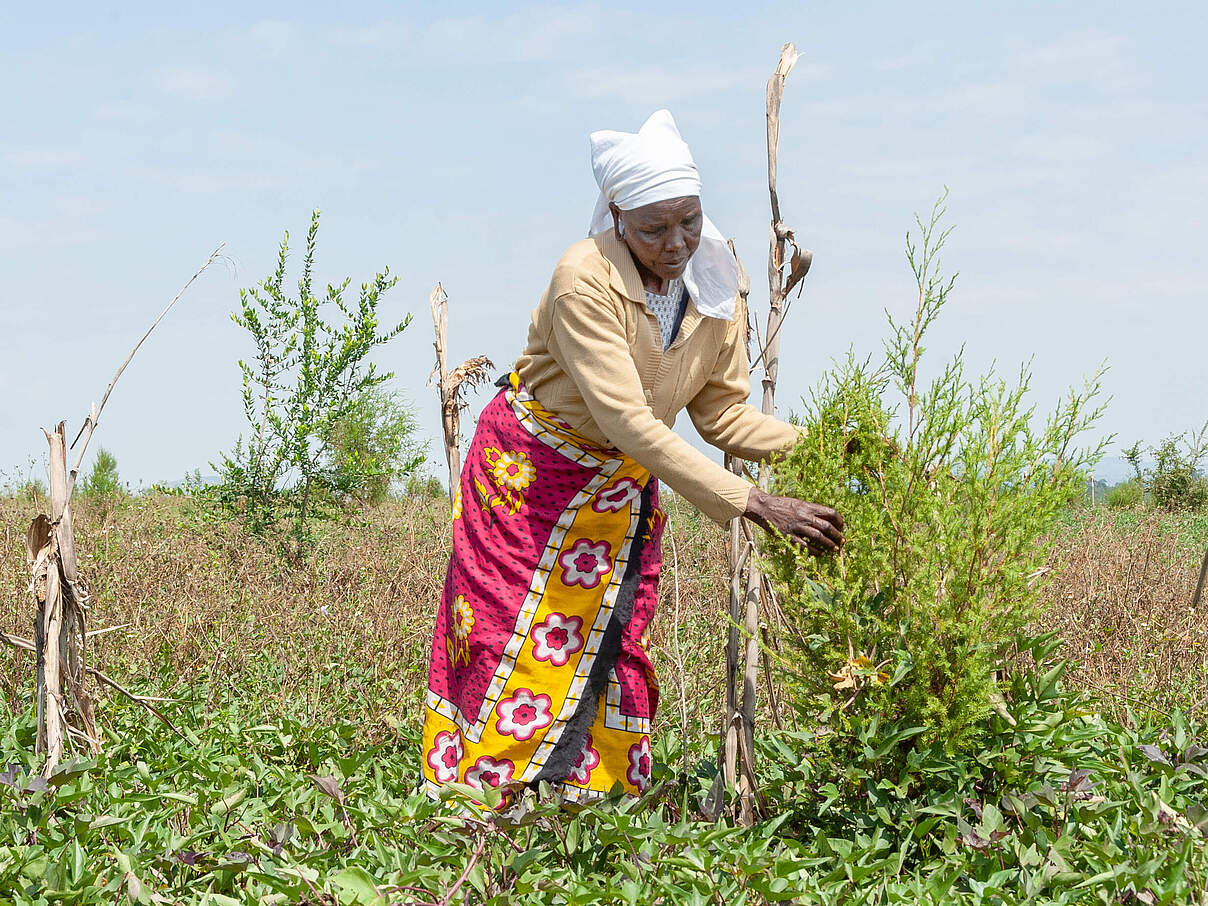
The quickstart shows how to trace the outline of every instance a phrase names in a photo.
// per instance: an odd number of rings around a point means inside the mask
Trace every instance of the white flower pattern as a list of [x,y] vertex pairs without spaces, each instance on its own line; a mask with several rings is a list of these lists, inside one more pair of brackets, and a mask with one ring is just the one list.
[[583,648],[584,640],[580,630],[583,624],[582,618],[575,616],[568,617],[560,613],[551,613],[545,620],[534,628],[532,635],[534,641],[533,655],[536,660],[549,662],[553,666],[561,667],[567,663],[573,655]]
[[592,772],[600,763],[600,755],[593,745],[593,739],[591,735],[587,734],[577,759],[567,776],[568,782],[584,785],[588,784]]
[[522,491],[532,483],[536,476],[536,467],[523,451],[500,451],[495,448],[487,448],[486,457],[496,483],[501,487],[506,487],[515,491]]
[[501,700],[497,706],[499,717],[496,722],[496,731],[502,735],[507,735],[526,742],[539,730],[549,726],[553,721],[550,696],[543,694],[534,694],[530,689],[520,688],[510,697]]
[[466,772],[466,784],[480,790],[487,786],[498,787],[509,783],[513,780],[514,763],[507,759],[496,760],[485,755],[478,758],[474,765]]
[[628,781],[641,791],[645,790],[649,783],[651,774],[651,756],[650,741],[648,736],[643,736],[640,741],[629,748],[628,754],[630,766],[627,773]]
[[611,571],[612,565],[610,558],[611,547],[607,541],[594,542],[587,539],[579,539],[571,549],[561,554],[559,560],[564,572],[560,580],[567,586],[579,585],[587,589],[592,589],[598,586],[603,575]]
[[433,747],[427,754],[426,759],[433,772],[437,782],[444,783],[455,781],[457,777],[459,764],[463,756],[463,748],[460,733],[456,731],[443,731],[436,734]]
[[641,485],[631,477],[622,477],[610,486],[600,491],[593,501],[592,506],[595,511],[601,513],[616,512],[628,506],[642,491]]

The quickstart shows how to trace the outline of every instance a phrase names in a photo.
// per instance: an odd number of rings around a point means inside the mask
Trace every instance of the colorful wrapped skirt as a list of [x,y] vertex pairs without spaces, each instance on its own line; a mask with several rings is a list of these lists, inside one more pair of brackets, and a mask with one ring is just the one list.
[[426,790],[435,797],[444,783],[459,782],[480,789],[489,784],[511,795],[545,780],[566,800],[576,802],[601,797],[618,786],[632,795],[642,791],[650,781],[650,728],[658,697],[657,681],[646,650],[648,625],[656,607],[664,516],[658,506],[657,481],[635,461],[618,451],[595,447],[539,405],[512,374],[508,384],[482,411],[462,472],[453,514],[453,545],[432,645],[423,737],[423,768]]

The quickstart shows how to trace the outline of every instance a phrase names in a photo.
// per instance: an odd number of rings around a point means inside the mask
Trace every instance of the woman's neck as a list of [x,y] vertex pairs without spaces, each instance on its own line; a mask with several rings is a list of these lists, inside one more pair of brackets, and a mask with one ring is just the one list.
[[647,268],[633,256],[637,269],[645,290],[658,295],[665,295],[669,292],[671,281],[662,278]]

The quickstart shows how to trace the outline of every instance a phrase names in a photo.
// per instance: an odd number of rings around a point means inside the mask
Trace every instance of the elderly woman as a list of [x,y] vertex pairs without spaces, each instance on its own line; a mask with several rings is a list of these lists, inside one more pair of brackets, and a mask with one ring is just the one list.
[[532,318],[527,345],[501,390],[482,412],[462,472],[453,517],[453,550],[435,626],[423,739],[424,776],[430,794],[452,781],[514,793],[545,780],[571,802],[600,797],[616,786],[637,794],[650,782],[650,730],[659,688],[647,651],[647,629],[656,607],[664,516],[658,505],[660,480],[719,523],[741,515],[791,536],[819,555],[842,545],[842,518],[829,507],[766,494],[709,459],[671,430],[677,414],[685,408],[704,440],[747,460],[764,459],[796,442],[798,430],[750,407],[745,311],[737,297],[737,267],[720,233],[702,212],[698,171],[668,111],[658,111],[636,133],[596,132],[590,138],[593,170],[601,192],[588,237],[565,251]]

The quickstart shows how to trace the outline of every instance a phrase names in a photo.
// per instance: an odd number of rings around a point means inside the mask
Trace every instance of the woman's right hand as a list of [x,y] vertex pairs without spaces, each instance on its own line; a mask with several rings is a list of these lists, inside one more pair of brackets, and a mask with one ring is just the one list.
[[774,529],[807,548],[815,556],[837,552],[844,542],[843,532],[844,522],[842,517],[834,508],[789,497],[774,496],[754,487],[750,491],[744,516],[766,529]]

